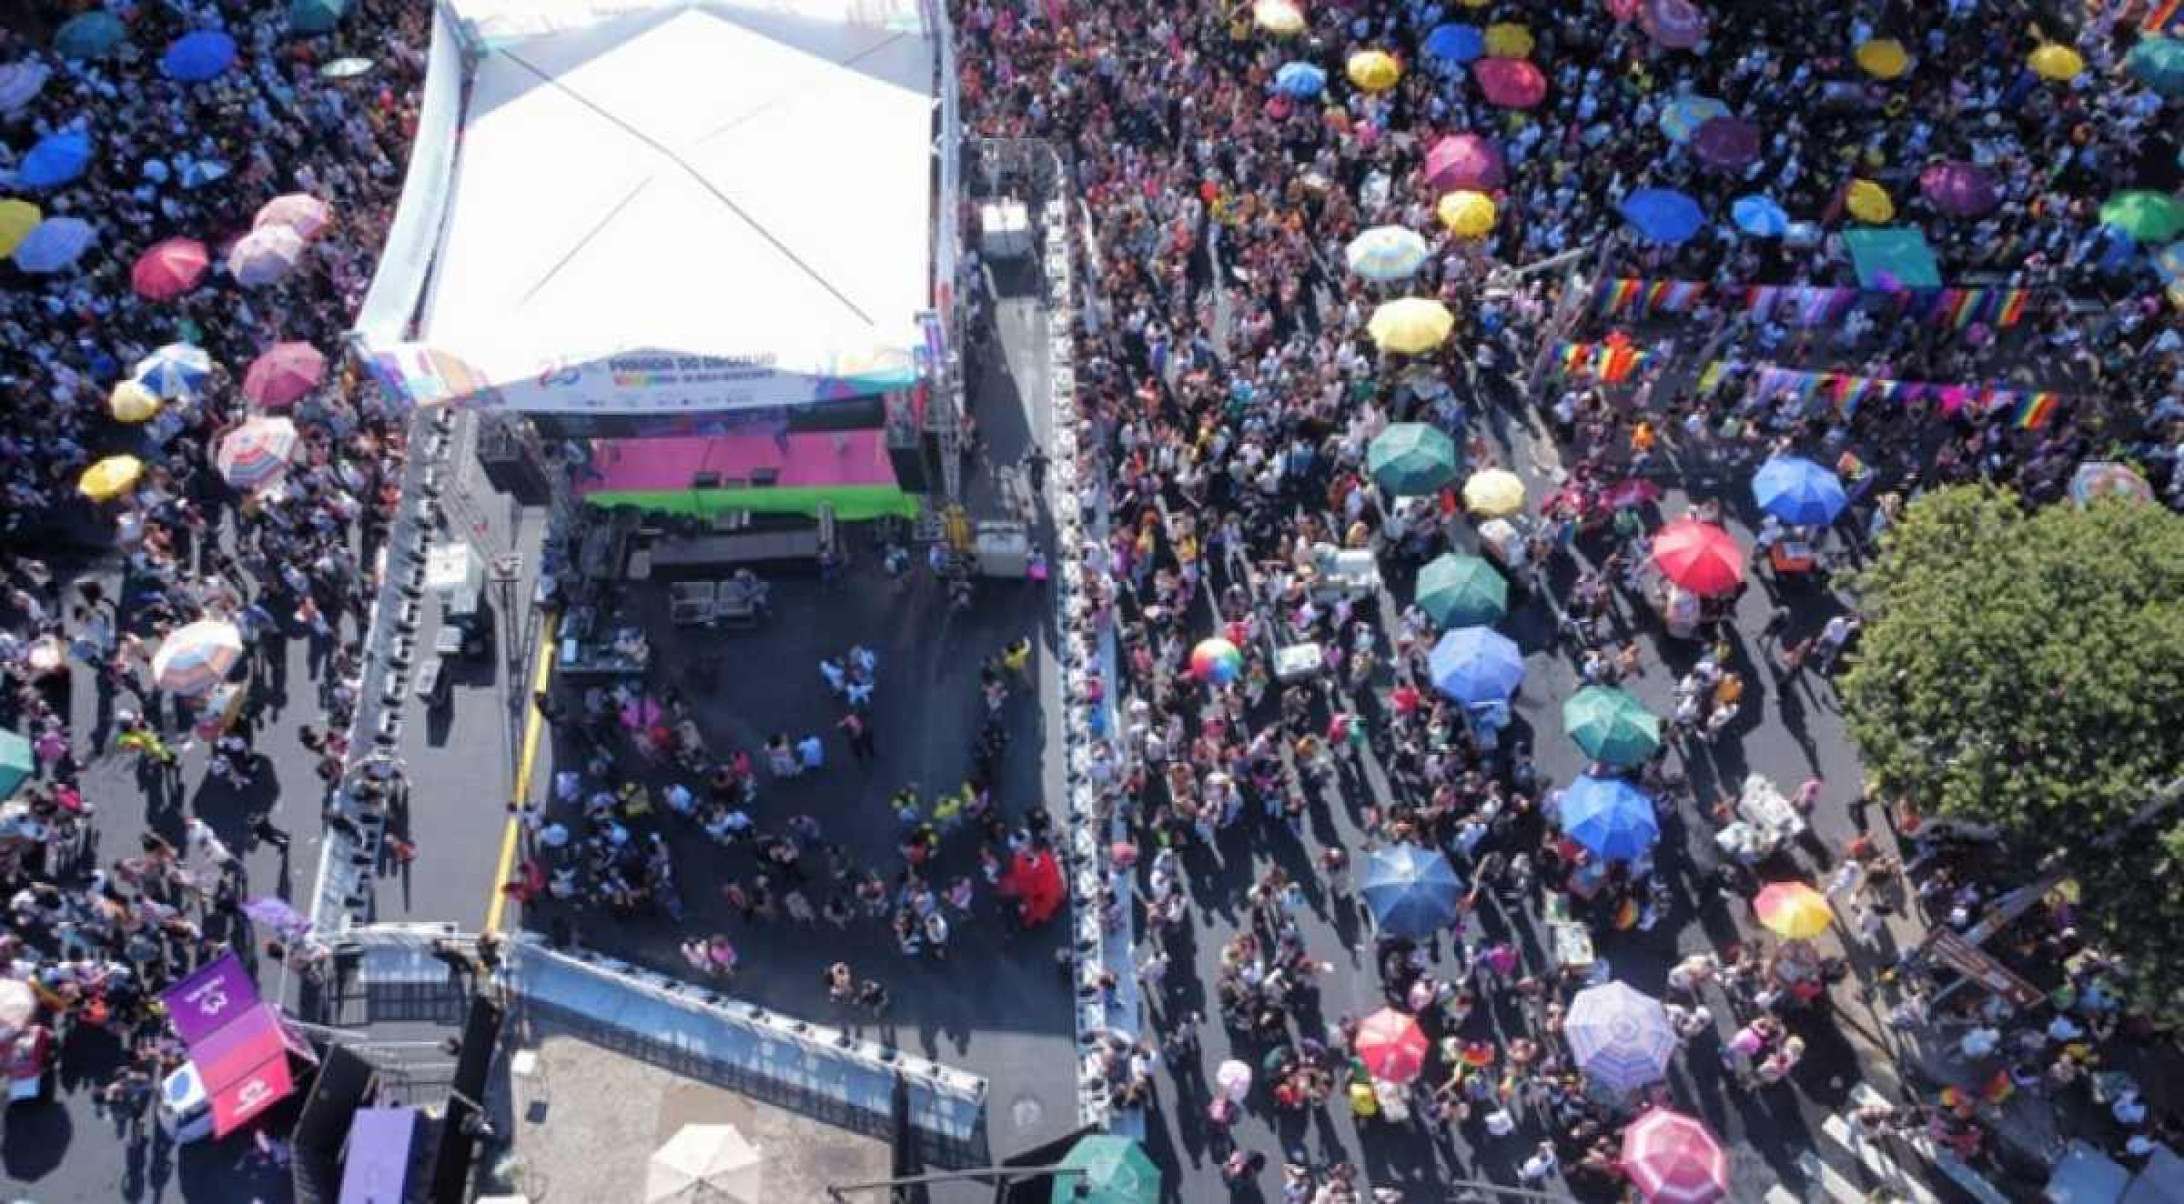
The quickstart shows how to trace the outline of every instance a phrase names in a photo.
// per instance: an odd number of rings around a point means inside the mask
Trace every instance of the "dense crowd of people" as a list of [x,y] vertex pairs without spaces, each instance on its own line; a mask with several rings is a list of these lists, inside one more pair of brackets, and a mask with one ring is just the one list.
[[[1565,1007],[1608,968],[1524,957],[1518,931],[1569,915],[1601,936],[1652,927],[1671,904],[1648,857],[1603,859],[1560,827],[1562,794],[1496,717],[1438,696],[1428,661],[1435,625],[1330,580],[1329,549],[1373,549],[1391,575],[1475,541],[1447,495],[1438,511],[1392,497],[1367,466],[1368,447],[1396,420],[1441,426],[1473,469],[1495,467],[1496,449],[1467,419],[1552,427],[1563,454],[1529,465],[1561,487],[1518,522],[1522,553],[1499,555],[1526,597],[1553,612],[1559,647],[1593,684],[1641,677],[1661,584],[1648,556],[1660,480],[1741,486],[1762,458],[1795,453],[1840,470],[1861,506],[1844,542],[1878,534],[1920,488],[1983,477],[2053,502],[2086,458],[2132,460],[2171,504],[2184,503],[2184,350],[2148,252],[2101,223],[2099,205],[2117,189],[2177,187],[2175,104],[2118,67],[2138,33],[2111,20],[2035,33],[2018,5],[1722,6],[1695,52],[1661,47],[1631,5],[1519,10],[1505,5],[1004,5],[959,5],[966,109],[979,136],[1054,140],[1099,249],[1078,346],[1079,403],[1090,417],[1083,476],[1105,482],[1112,539],[1083,549],[1090,629],[1114,633],[1126,683],[1094,777],[1147,856],[1119,862],[1136,885],[1151,1033],[1112,1033],[1092,1060],[1118,1110],[1148,1107],[1165,1061],[1187,1135],[1204,1132],[1231,1182],[1259,1182],[1272,1152],[1284,1200],[1353,1201],[1372,1191],[1338,1144],[1316,1151],[1282,1115],[1347,1104],[1361,1125],[1389,1124],[1511,1155],[1502,1167],[1450,1152],[1453,1165],[1534,1185],[1560,1175],[1610,1194],[1630,1187],[1616,1132],[1666,1088],[1602,1093],[1562,1037]],[[1747,674],[1811,692],[1856,640],[1854,612],[1797,633],[1779,606],[1752,656],[1735,624],[1743,586],[1691,617],[1671,736],[1643,765],[1591,769],[1641,785],[1669,825],[1680,810],[1732,821],[1737,797],[1693,799],[1673,756],[1699,773],[1713,740],[1736,741]],[[1673,966],[1664,993],[1678,1039],[1714,1045],[1738,1082],[1759,1091],[1790,1078],[1846,959],[1765,935]],[[1383,1076],[1359,1039],[1362,1016],[1320,1012],[1331,951],[1306,948],[1299,915],[1362,919],[1354,878],[1365,853],[1407,846],[1446,851],[1469,886],[1458,918],[1430,939],[1376,942],[1383,1001],[1432,1040],[1425,1066]],[[1889,320],[1896,296],[1865,296],[1845,321],[1809,326],[1791,312],[1716,302],[1747,285],[1849,285],[1844,192],[1859,177],[1889,188],[1952,282],[1988,281],[2036,293],[2028,318],[2010,328]],[[1768,386],[1767,365],[2068,391],[2072,400],[2051,423],[1927,401],[1846,409]],[[1885,918],[1915,904],[1880,836],[1844,848],[1829,891],[1846,935],[1893,982],[1919,976],[1881,956]],[[1440,232],[1427,153],[1444,135],[1486,137],[1506,167],[1484,237]],[[1448,22],[1523,24],[1546,86],[1542,104],[1494,105],[1477,72],[1433,50]],[[1629,325],[1564,295],[1566,271],[1509,271],[1566,251],[1588,276],[1701,281],[1724,287],[1676,318]],[[1189,899],[1212,893],[1247,916],[1211,987],[1235,1058],[1209,1077],[1202,1057]],[[1706,95],[1760,128],[1758,155],[1733,173],[1705,165],[1660,121],[1672,101]],[[1367,327],[1377,302],[1407,294],[1446,301],[1456,323],[1438,352],[1382,355]],[[1626,228],[1617,204],[1641,186],[1687,190],[1710,218],[1694,239],[1649,243]],[[1974,161],[1998,181],[1999,202],[1977,221],[1941,215],[1912,182],[1934,160]],[[1343,270],[1350,239],[1381,225],[1419,231],[1431,247],[1412,280],[1379,283]],[[1638,371],[1612,380],[1540,372],[1555,339],[1621,339],[1649,352]],[[1861,1111],[1868,1134],[1914,1127],[1964,1153],[1980,1144],[1969,1107]],[[1314,874],[1236,857],[1235,828],[1301,844]],[[1731,199],[1756,192],[1795,218],[1786,236],[1754,236],[1731,221]],[[2072,39],[2089,69],[2063,84],[2042,79],[2025,58],[2047,38]],[[1855,51],[1883,36],[1910,48],[1902,75],[1860,70]],[[1242,650],[1241,671],[1208,679],[1192,657],[1207,636]],[[1352,86],[1345,68],[1372,51],[1394,56],[1400,81]],[[1346,807],[1365,845],[1345,850],[1314,814]],[[1725,856],[1721,892],[1748,907],[1759,880]],[[1239,1124],[1271,1112],[1282,1149],[1249,1149]],[[1276,648],[1318,648],[1316,676],[1285,675]],[[1768,519],[1761,543],[1825,535]],[[1789,803],[1810,811],[1823,785],[1812,780]]]
[[[229,3],[19,6],[44,25],[0,33],[9,96],[0,191],[91,227],[87,247],[60,268],[0,265],[0,326],[8,415],[0,440],[6,531],[6,622],[0,629],[0,727],[25,737],[35,760],[6,806],[0,857],[5,975],[35,988],[36,1013],[10,1019],[8,1050],[53,1049],[79,1027],[106,1026],[119,1040],[123,1066],[99,1092],[140,1142],[158,1081],[182,1059],[156,1001],[159,990],[228,948],[256,967],[284,960],[307,977],[323,973],[329,951],[268,881],[251,881],[244,859],[260,843],[287,850],[259,743],[278,710],[291,640],[309,643],[318,717],[298,728],[328,802],[324,822],[356,831],[360,816],[401,806],[399,765],[352,778],[347,737],[361,684],[360,643],[376,588],[368,570],[399,499],[405,422],[335,363],[395,204],[415,115],[430,8],[364,0],[330,33],[302,36],[284,6]],[[307,250],[279,280],[244,288],[221,254],[277,194],[305,194],[300,210],[332,218],[298,233]],[[232,482],[223,445],[247,420],[286,417],[294,438],[270,444],[273,467]],[[144,289],[132,274],[139,255],[173,237],[216,248],[172,287]],[[163,66],[164,51],[193,30],[232,38],[232,60],[201,81]],[[278,343],[310,345],[294,388],[246,397],[246,365]],[[56,181],[30,147],[74,132],[88,137],[87,160]],[[116,387],[135,376],[154,413],[126,412]],[[77,549],[109,544],[119,556],[119,579]],[[92,486],[86,467],[110,459],[121,470]],[[163,361],[156,379],[143,366],[158,348]]]

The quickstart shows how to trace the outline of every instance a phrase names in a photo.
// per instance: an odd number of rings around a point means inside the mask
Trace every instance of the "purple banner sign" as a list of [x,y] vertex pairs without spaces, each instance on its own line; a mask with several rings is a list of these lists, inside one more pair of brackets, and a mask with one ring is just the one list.
[[161,998],[168,1011],[171,1024],[186,1045],[194,1047],[215,1031],[252,1009],[260,1000],[255,984],[235,953],[230,951],[161,993]]

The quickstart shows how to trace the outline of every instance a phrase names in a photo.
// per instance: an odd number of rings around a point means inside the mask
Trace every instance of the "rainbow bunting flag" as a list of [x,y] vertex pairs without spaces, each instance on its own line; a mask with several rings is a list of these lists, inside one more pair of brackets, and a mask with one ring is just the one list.
[[1727,370],[1726,362],[1721,360],[1713,360],[1702,372],[1696,383],[1696,392],[1702,396],[1710,396],[1719,385]]
[[2038,392],[2030,395],[2018,406],[2014,420],[2015,428],[2022,430],[2042,430],[2052,419],[2060,404],[2060,396],[2051,392]]
[[2022,288],[2014,288],[2006,291],[1997,321],[1997,325],[2002,328],[2011,328],[2020,322],[2029,304],[2030,291]]
[[1564,345],[1562,353],[1562,370],[1565,375],[1574,376],[1587,372],[1592,353],[1592,345],[1587,343],[1570,343]]
[[1655,281],[1646,287],[1642,310],[1648,313],[1655,312],[1660,309],[1665,298],[1674,286],[1670,281]]

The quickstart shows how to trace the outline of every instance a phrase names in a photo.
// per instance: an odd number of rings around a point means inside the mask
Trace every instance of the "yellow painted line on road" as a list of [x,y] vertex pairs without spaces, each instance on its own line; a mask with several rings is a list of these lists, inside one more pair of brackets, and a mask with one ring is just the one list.
[[[523,704],[526,718],[514,783],[511,789],[511,802],[519,807],[527,802],[543,725],[543,717],[534,700],[549,686],[557,641],[558,615],[549,615],[542,626],[535,666]],[[507,897],[501,886],[510,880],[519,843],[520,818],[512,811],[504,828],[494,877],[489,886],[489,902],[482,932],[498,932],[502,925]]]

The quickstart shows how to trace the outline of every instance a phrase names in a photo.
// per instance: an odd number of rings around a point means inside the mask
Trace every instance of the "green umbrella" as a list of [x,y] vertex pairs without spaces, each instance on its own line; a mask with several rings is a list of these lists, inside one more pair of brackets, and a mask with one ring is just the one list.
[[2170,99],[2184,98],[2184,40],[2170,37],[2143,37],[2127,57],[2126,64],[2130,73],[2157,94]]
[[[1161,1194],[1161,1174],[1138,1142],[1126,1137],[1096,1133],[1080,1139],[1060,1164],[1063,1168],[1082,1168],[1084,1174],[1056,1174],[1051,1197],[1052,1204],[1154,1204]],[[1086,1194],[1077,1194],[1080,1183],[1089,1190]]]
[[1367,460],[1370,473],[1383,490],[1393,496],[1421,496],[1431,494],[1456,482],[1459,467],[1457,449],[1449,437],[1433,427],[1416,423],[1402,423],[1389,426],[1369,447]]
[[331,32],[346,12],[347,0],[291,0],[288,9],[289,26],[295,33],[316,34]]
[[126,28],[116,15],[102,9],[94,9],[79,14],[62,25],[55,35],[54,48],[62,57],[74,59],[90,59],[104,56],[126,37]]
[[1414,601],[1442,628],[1488,625],[1502,618],[1507,612],[1507,582],[1489,562],[1477,556],[1444,554],[1429,562],[1419,574]]
[[31,777],[35,768],[32,746],[24,737],[11,731],[0,730],[0,800],[10,797],[23,782]]
[[1618,766],[1635,765],[1653,754],[1660,745],[1661,720],[1647,710],[1639,700],[1622,689],[1603,686],[1588,686],[1566,700],[1563,706],[1563,730],[1594,760]]
[[2141,244],[2159,244],[2184,232],[2184,204],[2168,194],[2147,190],[2132,190],[2117,193],[2102,205],[2098,215],[2104,224],[2123,231]]

